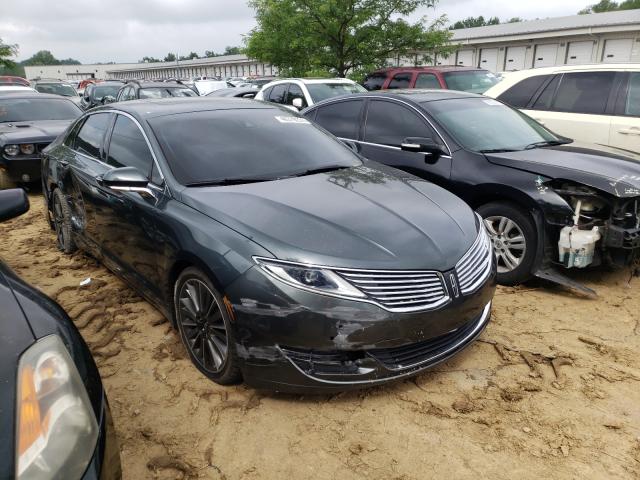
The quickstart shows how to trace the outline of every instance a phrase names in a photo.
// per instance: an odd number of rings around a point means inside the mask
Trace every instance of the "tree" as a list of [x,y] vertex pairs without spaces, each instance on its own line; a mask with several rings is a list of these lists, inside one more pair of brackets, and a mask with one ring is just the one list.
[[525,20],[520,17],[512,17],[512,18],[506,21],[505,23],[517,23],[522,22]]
[[190,54],[186,56],[181,56],[180,55],[179,60],[188,60],[200,58],[196,52],[190,52]]
[[161,60],[154,57],[146,56],[142,58],[138,63],[154,63],[161,62]]
[[12,69],[16,67],[16,63],[10,59],[18,54],[18,46],[14,44],[5,44],[0,37],[0,67],[4,67],[8,69]]
[[224,51],[223,55],[238,55],[243,53],[243,51],[242,47],[236,46],[227,46]]
[[501,23],[498,17],[492,17],[487,20],[482,16],[478,17],[469,17],[463,20],[456,22],[449,28],[453,30],[468,28],[479,27],[490,25],[496,25]]
[[41,50],[28,59],[21,63],[26,66],[37,65],[59,65],[59,60],[56,59],[50,51],[46,50]]
[[63,59],[59,61],[60,63],[60,65],[80,65],[81,63],[80,61],[70,58],[66,59]]
[[623,10],[640,9],[640,0],[625,0],[619,3],[615,1],[609,0],[602,0],[598,3],[590,6],[577,13],[584,14],[599,13],[611,11]]
[[168,53],[164,58],[163,62],[174,62],[176,61],[176,57],[175,54],[171,53]]
[[[446,45],[452,34],[443,29],[445,16],[427,26],[425,17],[415,23],[410,23],[401,18],[412,14],[421,6],[433,7],[435,0],[250,0],[248,4],[255,9],[257,25],[245,38],[245,52],[249,57],[275,65],[283,75],[305,76],[310,72],[324,72],[343,77],[349,74],[353,76],[378,67],[384,66],[389,58],[396,55],[405,56],[414,52],[453,51],[455,46]],[[424,61],[430,61],[430,53],[422,56]]]

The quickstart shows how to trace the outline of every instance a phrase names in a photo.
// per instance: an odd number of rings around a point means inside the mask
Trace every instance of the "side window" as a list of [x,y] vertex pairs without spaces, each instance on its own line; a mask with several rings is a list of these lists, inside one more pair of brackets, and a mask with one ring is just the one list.
[[273,89],[273,87],[271,87],[263,91],[263,99],[266,101],[268,101],[270,97],[271,92]]
[[360,126],[360,116],[362,108],[364,102],[360,100],[348,100],[350,101],[337,102],[317,109],[317,113],[315,121],[324,128],[336,136],[343,138],[357,140],[359,136],[358,134]]
[[384,84],[386,80],[386,74],[382,73],[373,73],[375,74],[368,75],[363,83],[363,85],[367,90],[372,91],[378,90],[382,89]]
[[410,137],[431,137],[437,141],[437,137],[435,133],[418,114],[408,108],[393,102],[385,101],[372,101],[369,105],[366,122],[365,135],[364,141],[372,143],[399,147],[405,138]]
[[625,110],[625,114],[631,116],[640,116],[640,73],[631,73],[630,78],[628,94]]
[[117,96],[116,97],[116,101],[118,102],[126,100],[127,88],[121,88],[118,92]]
[[118,115],[112,133],[108,153],[107,163],[117,168],[124,167],[135,167],[148,176],[150,176],[153,163],[153,158],[143,135],[137,125],[131,120],[123,115]]
[[109,125],[111,114],[105,113],[98,113],[89,116],[80,129],[74,143],[74,149],[82,153],[100,160],[101,149],[106,131]]
[[288,90],[286,104],[288,105],[292,105],[295,98],[301,98],[303,101],[303,108],[306,108],[308,106],[303,92],[301,88],[297,84],[291,83]]
[[496,98],[516,108],[525,108],[539,89],[550,76],[551,75],[537,75],[525,79],[515,84]]
[[388,87],[390,89],[400,89],[409,88],[411,80],[412,74],[410,73],[397,73],[392,79]]
[[420,89],[440,89],[441,87],[439,82],[437,78],[434,74],[426,73],[420,73],[417,77],[415,85],[415,88]]
[[604,114],[610,92],[612,88],[615,76],[615,72],[582,72],[578,73],[568,73],[563,75],[553,105],[553,110],[567,112],[589,114]]
[[269,96],[268,100],[272,102],[281,104],[285,102],[285,97],[287,89],[288,84],[281,84],[274,86]]
[[552,106],[552,102],[559,83],[562,75],[555,75],[553,79],[544,89],[536,100],[531,108],[535,110],[551,110]]
[[66,146],[73,149],[74,147],[74,143],[76,139],[78,132],[82,126],[84,122],[84,120],[80,120],[82,121],[78,121],[70,131],[63,143]]

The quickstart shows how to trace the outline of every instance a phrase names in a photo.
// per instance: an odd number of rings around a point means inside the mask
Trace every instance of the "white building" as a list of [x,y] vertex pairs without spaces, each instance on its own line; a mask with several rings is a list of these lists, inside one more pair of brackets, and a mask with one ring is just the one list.
[[[454,30],[452,42],[460,46],[459,51],[447,58],[435,59],[438,65],[478,66],[493,71],[507,71],[567,64],[640,62],[640,9],[593,14],[569,16],[465,29]],[[199,76],[239,77],[277,75],[277,69],[268,64],[248,59],[244,54],[215,57],[173,62],[25,67],[27,78],[58,78],[62,79],[107,78],[191,78]],[[416,61],[417,57],[399,59],[390,63],[409,65]]]
[[456,30],[453,31],[453,42],[460,44],[460,49],[448,58],[435,60],[438,65],[459,65],[480,67],[493,71],[508,71],[569,64],[640,62],[640,10],[627,10],[593,14],[569,16]]

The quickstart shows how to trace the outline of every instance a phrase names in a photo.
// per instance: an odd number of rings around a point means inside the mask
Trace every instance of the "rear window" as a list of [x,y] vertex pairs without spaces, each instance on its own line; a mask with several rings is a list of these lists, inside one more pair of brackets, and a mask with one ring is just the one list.
[[10,99],[5,97],[0,99],[0,123],[5,122],[35,121],[46,120],[71,120],[79,117],[82,112],[76,105],[69,100],[49,98],[47,99],[31,98]]
[[632,116],[640,116],[640,73],[631,73],[627,103],[626,102],[625,114]]
[[448,89],[481,94],[499,82],[498,78],[491,72],[480,70],[471,70],[467,71],[456,71],[443,73],[443,76]]
[[553,104],[553,110],[565,112],[589,114],[604,114],[610,92],[612,88],[615,76],[615,72],[611,71],[609,72],[590,72],[568,73],[563,75]]
[[147,99],[151,98],[155,99],[159,98],[182,97],[194,97],[198,95],[192,90],[188,88],[174,88],[154,87],[152,88],[146,88],[140,89],[139,94],[139,99]]
[[379,90],[382,89],[386,79],[386,73],[376,73],[374,74],[368,75],[363,83],[365,89],[369,91]]
[[525,79],[517,83],[498,96],[498,99],[516,108],[525,108],[529,103],[534,95],[551,75],[537,75]]
[[361,93],[367,91],[365,88],[358,84],[354,83],[323,83],[307,84],[306,86],[314,103],[317,103],[325,99],[347,94]]
[[357,156],[334,137],[325,133],[303,118],[272,108],[192,112],[165,116],[150,119],[149,123],[169,164],[171,171],[178,182],[184,185],[196,185],[248,178],[265,180],[291,176],[313,169],[340,166],[348,167],[362,165]]

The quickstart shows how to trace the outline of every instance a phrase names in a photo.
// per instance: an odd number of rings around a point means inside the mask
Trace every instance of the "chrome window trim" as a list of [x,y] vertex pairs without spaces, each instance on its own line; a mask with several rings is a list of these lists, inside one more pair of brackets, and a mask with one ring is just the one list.
[[[403,151],[400,147],[391,146],[382,144],[378,144],[374,143],[351,139],[340,137],[336,137],[340,140],[360,144],[384,148],[396,151]],[[449,155],[442,154],[439,158],[451,159],[452,157]],[[419,153],[425,154],[424,152],[406,152],[409,153]]]

